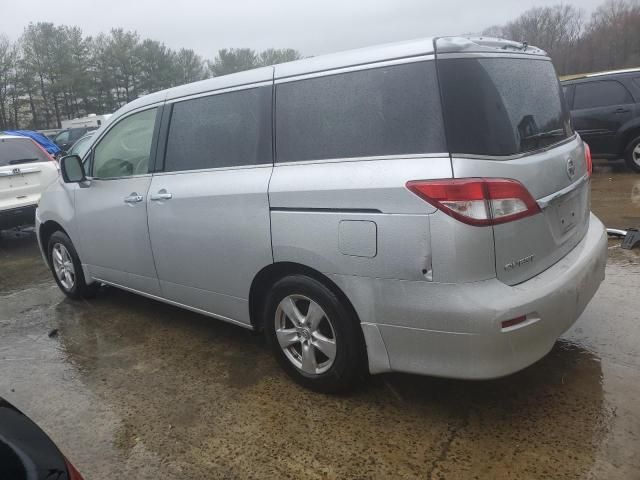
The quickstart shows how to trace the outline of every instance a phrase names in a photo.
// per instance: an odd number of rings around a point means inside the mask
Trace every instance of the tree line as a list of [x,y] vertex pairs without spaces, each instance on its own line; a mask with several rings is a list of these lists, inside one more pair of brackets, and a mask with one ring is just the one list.
[[[190,49],[173,50],[161,42],[147,38],[143,39],[136,32],[117,29],[94,37],[84,36],[80,28],[49,23],[32,23],[25,28],[23,33],[14,43],[0,33],[0,129],[21,128],[43,129],[60,127],[62,120],[84,116],[90,113],[110,113],[139,96],[173,86],[261,66],[271,65],[301,58],[301,54],[295,49],[269,49],[259,52],[245,48],[221,49],[213,60],[207,60]],[[640,0],[607,0],[589,16],[580,8],[564,3],[553,6],[532,8],[507,24],[488,28],[482,33],[524,42],[543,48],[550,54],[560,75],[640,66]]]
[[143,39],[136,32],[114,29],[107,34],[100,34],[94,37],[84,36],[80,28],[43,22],[28,25],[21,36],[14,43],[0,33],[0,130],[19,128],[41,129],[60,128],[62,120],[81,117],[91,113],[110,113],[139,96],[170,87],[252,68],[280,63],[301,58],[300,53],[293,49],[269,49],[259,52],[246,48],[219,50],[214,60],[206,60],[190,49],[173,50],[161,42],[147,38]]
[[588,17],[582,9],[568,4],[559,4],[555,6],[531,8],[514,20],[504,25],[491,27],[485,30],[483,34],[505,38],[530,44],[541,48],[549,53],[559,74],[564,75],[634,67],[640,67],[640,0],[608,0],[602,4]]

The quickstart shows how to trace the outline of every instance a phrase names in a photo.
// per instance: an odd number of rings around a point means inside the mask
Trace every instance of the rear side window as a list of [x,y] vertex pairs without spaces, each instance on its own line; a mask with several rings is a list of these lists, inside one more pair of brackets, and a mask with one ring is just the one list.
[[562,96],[557,76],[551,61],[507,58],[462,58],[437,60],[442,92],[445,123],[449,148],[452,153],[497,156],[512,155],[535,150],[554,144],[572,135],[569,114]]
[[434,61],[424,62],[377,68],[290,82],[276,85],[276,149],[278,162],[284,162],[325,159],[442,152],[446,151]]
[[628,91],[622,84],[617,81],[611,80],[597,81],[577,84],[575,90],[574,109],[581,109],[594,108],[606,106],[633,103],[633,99]]
[[562,87],[563,91],[564,100],[567,107],[567,108],[572,107],[573,103],[573,93],[574,89],[572,85],[566,85]]
[[202,97],[174,104],[168,136],[164,171],[176,171],[252,165],[272,163],[271,130],[271,86]]
[[50,161],[49,157],[29,138],[4,138],[0,137],[0,166],[17,165],[27,163],[43,161]]

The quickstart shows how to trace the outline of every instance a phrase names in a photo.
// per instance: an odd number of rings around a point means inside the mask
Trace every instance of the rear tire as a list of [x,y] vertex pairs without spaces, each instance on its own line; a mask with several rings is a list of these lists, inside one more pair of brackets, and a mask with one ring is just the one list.
[[51,271],[56,282],[64,294],[73,299],[90,298],[96,295],[98,287],[96,283],[87,284],[79,257],[69,237],[63,231],[56,231],[50,236],[47,247],[47,254]]
[[278,362],[290,377],[301,385],[311,390],[322,393],[331,393],[342,392],[352,389],[365,374],[365,351],[359,325],[350,308],[331,290],[316,279],[302,275],[293,275],[284,278],[275,283],[268,296],[266,302],[264,331],[268,342]]
[[630,169],[640,174],[640,136],[639,136],[630,141],[625,150],[624,158],[627,165]]

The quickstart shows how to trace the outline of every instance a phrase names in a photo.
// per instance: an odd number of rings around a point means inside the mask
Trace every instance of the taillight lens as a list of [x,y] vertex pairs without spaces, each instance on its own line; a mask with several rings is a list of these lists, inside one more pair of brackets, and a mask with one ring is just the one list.
[[584,144],[584,150],[586,166],[587,173],[588,177],[592,176],[593,169],[592,158],[590,149],[589,145],[585,142],[583,142]]
[[82,476],[79,472],[68,459],[65,458],[65,463],[67,468],[68,476],[68,480],[84,480]]
[[420,197],[445,213],[467,224],[478,226],[494,225],[509,222],[539,213],[540,208],[535,200],[521,183],[513,179],[491,178],[470,178],[464,179],[422,180],[407,182],[406,187]]

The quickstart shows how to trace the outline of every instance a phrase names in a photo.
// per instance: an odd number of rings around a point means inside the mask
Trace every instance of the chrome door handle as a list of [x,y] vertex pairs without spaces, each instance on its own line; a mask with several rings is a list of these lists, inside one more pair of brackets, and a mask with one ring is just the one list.
[[142,195],[138,195],[137,193],[132,193],[132,194],[126,197],[125,196],[124,202],[130,204],[142,202],[144,198]]
[[164,189],[159,190],[157,193],[150,196],[150,200],[154,201],[167,200],[172,198],[172,194],[168,192]]

